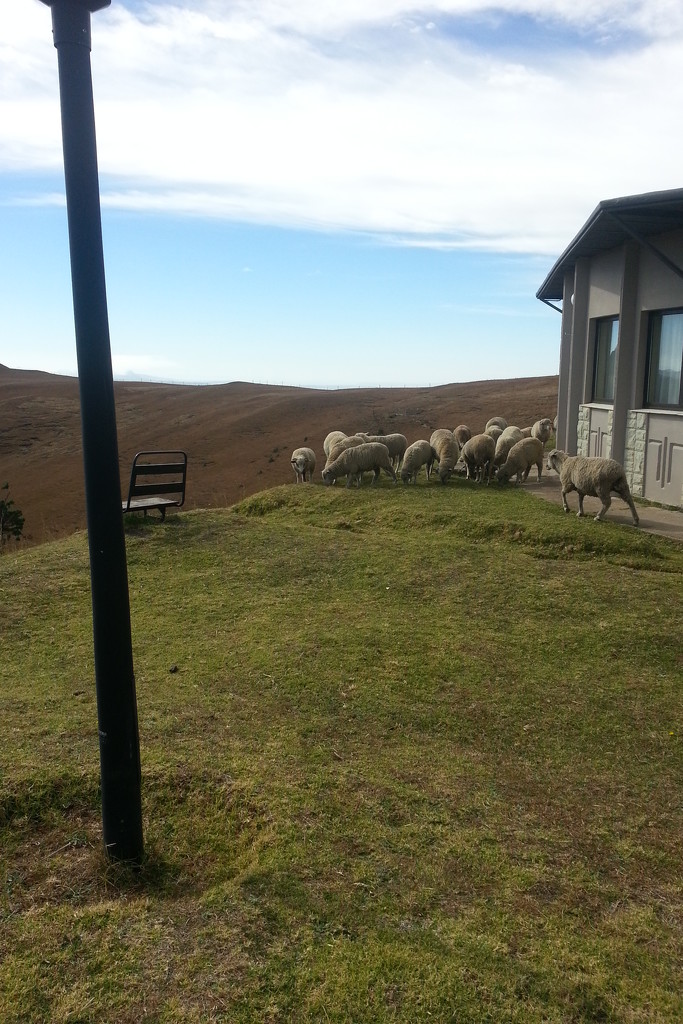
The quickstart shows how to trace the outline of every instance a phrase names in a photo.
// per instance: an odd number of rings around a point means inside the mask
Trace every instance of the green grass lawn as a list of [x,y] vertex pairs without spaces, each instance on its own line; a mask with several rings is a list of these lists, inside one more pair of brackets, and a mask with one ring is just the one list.
[[231,509],[126,521],[127,548],[142,764],[146,858],[140,871],[107,862],[103,855],[87,543],[84,534],[0,558],[1,713],[0,780],[0,1019],[4,1022],[458,1022],[675,1022],[683,1019],[683,864],[681,723],[683,548],[609,522],[582,521],[515,488],[480,487],[458,480],[448,485],[348,489],[290,485],[262,493]]

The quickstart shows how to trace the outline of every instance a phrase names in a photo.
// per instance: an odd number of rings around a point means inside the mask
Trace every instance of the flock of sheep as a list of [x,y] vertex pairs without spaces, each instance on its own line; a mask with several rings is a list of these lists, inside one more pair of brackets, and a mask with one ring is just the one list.
[[[321,477],[326,484],[335,484],[338,479],[346,477],[346,487],[360,486],[364,473],[373,472],[372,483],[376,483],[383,471],[396,483],[398,474],[405,484],[415,483],[423,466],[428,481],[433,473],[444,485],[455,472],[465,473],[469,480],[490,483],[492,478],[504,484],[514,477],[516,483],[524,483],[535,465],[540,482],[546,444],[556,426],[549,418],[542,418],[529,427],[521,428],[508,424],[503,417],[494,417],[487,422],[483,433],[473,435],[467,425],[461,424],[452,429],[441,428],[434,431],[429,440],[421,439],[409,444],[404,434],[371,435],[360,431],[350,436],[339,430],[330,431],[322,446],[326,458]],[[583,516],[583,501],[585,494],[599,497],[603,505],[595,518],[602,520],[611,504],[610,493],[615,492],[629,505],[636,527],[639,521],[622,466],[614,460],[570,455],[555,449],[547,455],[547,468],[555,470],[560,478],[564,511],[569,512],[565,494],[576,489],[579,499],[579,516]],[[294,449],[291,460],[297,483],[311,481],[316,467],[316,455],[309,446]]]

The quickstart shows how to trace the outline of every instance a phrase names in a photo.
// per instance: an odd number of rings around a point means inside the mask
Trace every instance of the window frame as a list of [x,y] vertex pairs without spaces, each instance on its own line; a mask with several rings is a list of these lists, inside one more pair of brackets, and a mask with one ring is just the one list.
[[[594,344],[591,401],[597,404],[613,405],[616,386],[616,360],[619,342],[619,315],[597,318],[594,323]],[[612,353],[611,345],[614,339],[614,328],[616,324],[616,343],[614,349],[614,363],[611,381],[611,397],[606,397],[604,385],[604,371],[602,375],[602,390],[598,390],[598,383],[599,363],[604,343],[607,339],[602,336],[602,328],[608,324],[612,325],[609,337],[610,349],[608,355],[608,360]]]
[[[647,348],[644,387],[644,408],[678,411],[683,410],[683,344],[681,348],[681,364],[679,372],[679,379],[678,398],[677,402],[671,403],[654,402],[649,397],[653,380],[652,369],[652,362],[655,331],[655,324],[658,319],[660,323],[665,316],[679,315],[683,320],[683,307],[673,307],[664,309],[649,311],[647,331]],[[659,365],[656,370],[659,372]]]

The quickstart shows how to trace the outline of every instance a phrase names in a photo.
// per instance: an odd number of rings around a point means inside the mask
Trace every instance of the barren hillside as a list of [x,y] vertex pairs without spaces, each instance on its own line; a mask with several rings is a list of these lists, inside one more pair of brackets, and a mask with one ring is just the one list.
[[[405,433],[409,441],[429,436],[436,427],[467,423],[474,432],[481,430],[490,416],[501,415],[522,427],[557,410],[557,376],[499,381],[486,381],[427,388],[322,390],[241,383],[212,386],[194,386],[118,381],[115,386],[122,486],[126,487],[131,462],[136,450],[179,447],[189,453],[187,508],[227,506],[259,490],[295,480],[289,461],[292,449],[305,444],[315,449],[322,469],[324,436],[331,430]],[[36,544],[85,527],[85,516],[78,381],[73,378],[13,369],[0,365],[0,485],[9,482],[12,497],[25,516],[25,541]]]

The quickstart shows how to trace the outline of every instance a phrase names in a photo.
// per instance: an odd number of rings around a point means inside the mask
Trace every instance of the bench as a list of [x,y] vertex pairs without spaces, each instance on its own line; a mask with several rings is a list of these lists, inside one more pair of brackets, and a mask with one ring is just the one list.
[[122,503],[122,513],[144,511],[145,517],[149,509],[159,509],[163,521],[168,507],[181,507],[185,499],[187,464],[187,454],[183,451],[141,451],[134,456],[127,497]]

